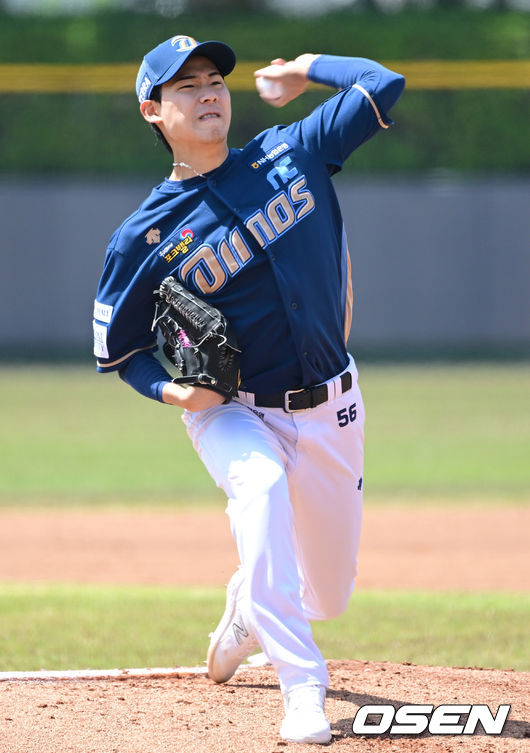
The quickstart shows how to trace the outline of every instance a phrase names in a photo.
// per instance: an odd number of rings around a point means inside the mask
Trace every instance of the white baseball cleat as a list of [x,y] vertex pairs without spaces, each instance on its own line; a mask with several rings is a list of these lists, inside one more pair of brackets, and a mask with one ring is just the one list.
[[308,685],[294,688],[284,695],[285,716],[282,723],[280,733],[282,738],[288,742],[326,744],[331,740],[331,732],[330,725],[324,713],[324,707],[326,688],[321,685]]
[[231,678],[243,660],[247,658],[258,645],[258,641],[253,634],[248,619],[244,614],[242,588],[244,581],[244,572],[240,567],[234,574],[230,580],[227,587],[226,607],[222,618],[214,633],[212,634],[207,656],[207,665],[208,675],[215,683],[222,683],[227,681]]

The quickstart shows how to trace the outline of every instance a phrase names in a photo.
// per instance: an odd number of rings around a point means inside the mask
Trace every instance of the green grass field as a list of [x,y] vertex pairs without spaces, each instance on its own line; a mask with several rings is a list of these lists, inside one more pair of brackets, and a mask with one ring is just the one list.
[[[126,667],[195,666],[205,660],[209,632],[214,629],[224,609],[224,589],[180,589],[141,587],[97,587],[0,585],[0,671],[19,671]],[[336,620],[314,624],[315,638],[326,658],[381,660],[447,666],[474,666],[530,670],[527,646],[530,595],[437,593],[365,592],[354,595],[346,613]]]
[[[89,367],[57,369],[30,366],[0,368],[0,506],[170,505],[177,506],[223,504],[223,495],[216,489],[193,452],[177,410],[139,397],[115,376],[99,376]],[[529,365],[369,366],[361,369],[361,384],[367,409],[365,487],[369,503],[488,505],[527,504],[530,496]],[[223,612],[224,590],[47,585],[0,584],[0,671],[21,670],[196,665],[204,660],[208,635]],[[326,658],[352,658],[445,665],[530,669],[528,650],[530,594],[403,593],[374,591],[356,593],[342,618],[313,626],[316,638]]]
[[[0,369],[1,420],[0,431],[0,504],[175,504],[206,504],[223,499],[199,461],[184,431],[179,410],[140,397],[115,375],[98,376],[91,367],[57,369],[28,366]],[[365,484],[366,497],[375,502],[405,501],[419,505],[440,500],[525,503],[530,497],[530,464],[527,457],[530,444],[530,366],[521,364],[497,366],[491,364],[468,366],[361,366],[361,384],[367,409]]]

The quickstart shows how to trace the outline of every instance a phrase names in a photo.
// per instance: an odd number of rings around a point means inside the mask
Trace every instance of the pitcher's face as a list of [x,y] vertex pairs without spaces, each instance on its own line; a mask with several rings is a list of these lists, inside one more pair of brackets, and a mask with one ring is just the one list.
[[155,103],[161,120],[158,124],[162,129],[170,145],[188,146],[226,142],[231,119],[231,104],[230,95],[223,78],[216,67],[208,58],[201,56],[192,56],[182,67],[172,79],[161,86],[161,103]]

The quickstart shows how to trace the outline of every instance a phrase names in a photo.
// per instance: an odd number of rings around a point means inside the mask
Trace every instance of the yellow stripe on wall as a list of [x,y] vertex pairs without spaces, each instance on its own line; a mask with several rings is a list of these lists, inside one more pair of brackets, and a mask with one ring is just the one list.
[[[5,93],[134,93],[138,64],[123,63],[114,64],[0,64],[0,92]],[[421,90],[499,88],[524,89],[530,88],[530,60],[504,61],[385,61],[384,65],[406,76],[408,89]],[[234,91],[254,91],[253,71],[267,64],[259,61],[243,61],[237,65],[236,69],[228,78],[229,88]]]
[[502,61],[408,61],[401,64],[397,61],[389,61],[386,65],[391,69],[402,73],[407,79],[407,88],[418,89],[446,89],[509,88],[526,89],[530,88],[530,60]]
[[[381,61],[389,68],[404,75],[407,81],[407,89],[427,90],[436,89],[489,88],[512,88],[525,89],[530,88],[530,60],[506,61]],[[241,62],[228,79],[230,88],[234,90],[253,90],[253,71],[266,63]]]
[[136,76],[138,69],[136,64],[121,64],[88,65],[82,64],[0,64],[0,91],[22,93],[30,92],[43,93],[80,93],[129,92],[134,91]]

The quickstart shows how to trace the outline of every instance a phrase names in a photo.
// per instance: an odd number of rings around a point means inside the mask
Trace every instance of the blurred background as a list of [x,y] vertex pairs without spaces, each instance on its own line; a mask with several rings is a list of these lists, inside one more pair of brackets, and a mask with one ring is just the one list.
[[530,0],[141,0],[0,0],[0,88],[4,115],[0,127],[0,194],[2,265],[0,284],[0,352],[3,363],[15,360],[90,360],[92,305],[108,239],[117,226],[170,170],[168,158],[140,117],[134,90],[136,71],[145,51],[173,34],[187,33],[201,40],[220,38],[234,47],[241,65],[228,81],[233,93],[233,121],[230,146],[242,146],[256,133],[279,119],[289,122],[304,115],[326,95],[316,88],[279,112],[261,102],[253,87],[252,70],[275,56],[290,58],[307,51],[373,57],[407,76],[407,90],[392,113],[397,126],[372,140],[355,153],[336,180],[349,235],[355,293],[355,312],[350,346],[359,359],[528,358],[529,353],[530,203]]

